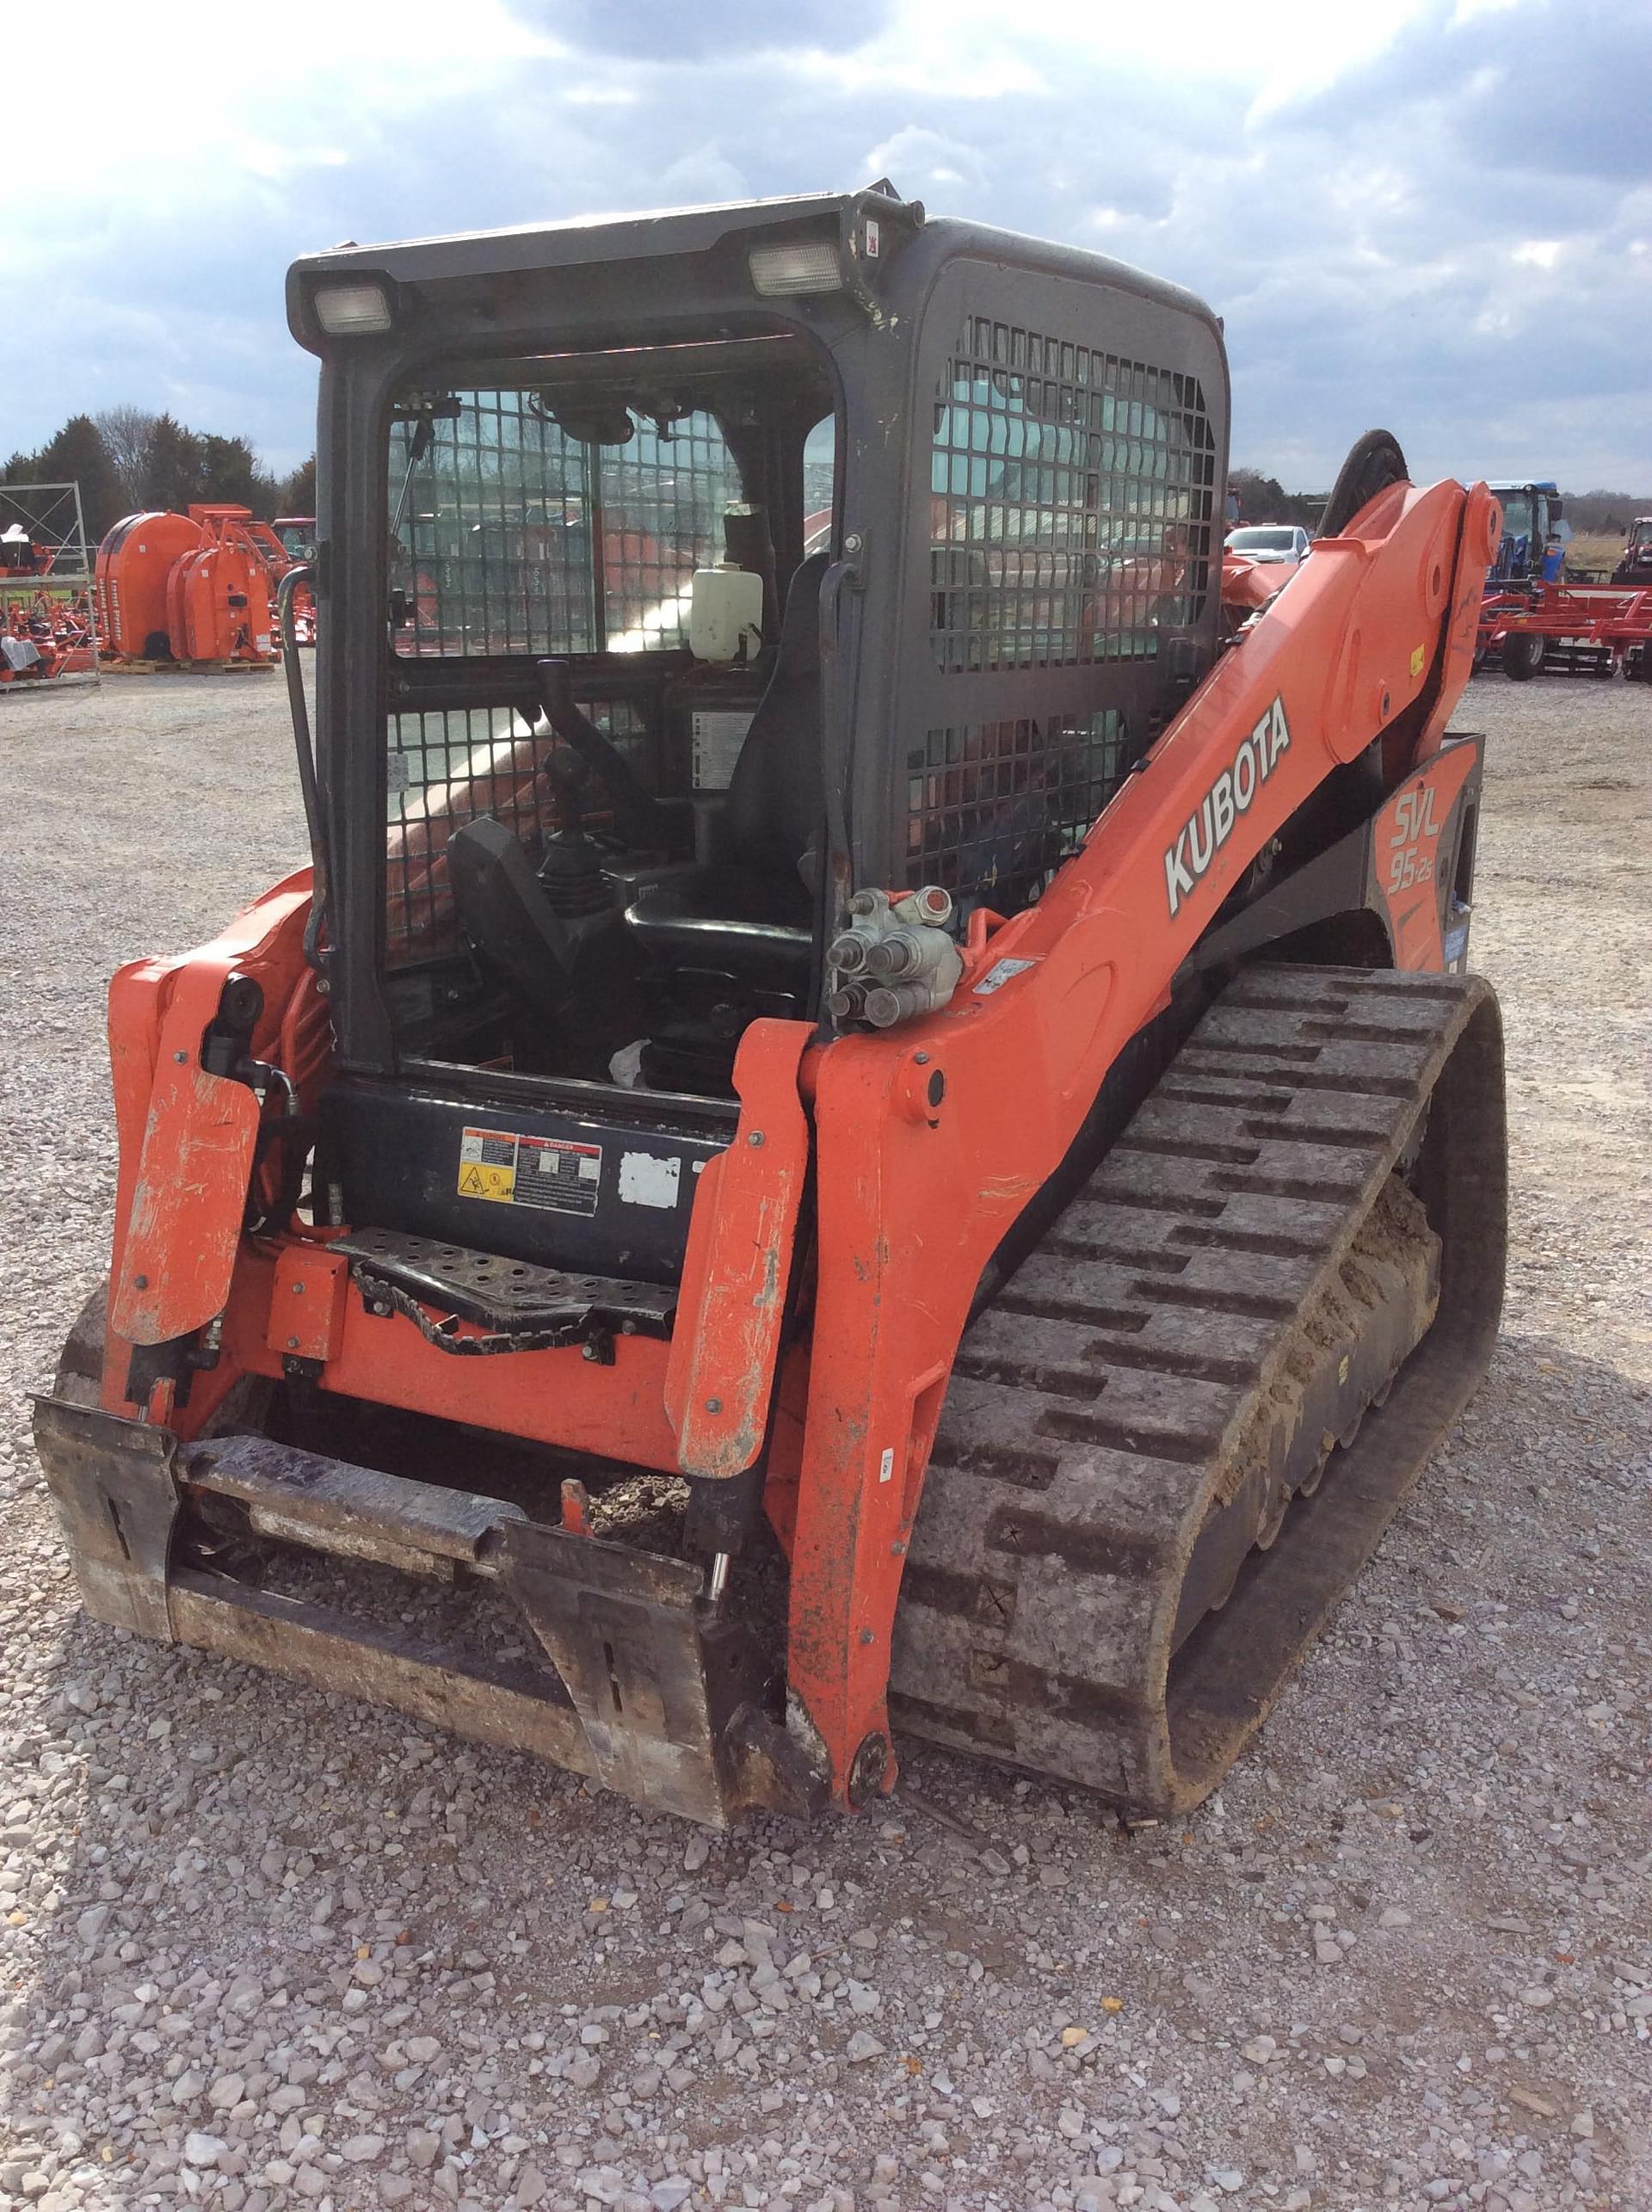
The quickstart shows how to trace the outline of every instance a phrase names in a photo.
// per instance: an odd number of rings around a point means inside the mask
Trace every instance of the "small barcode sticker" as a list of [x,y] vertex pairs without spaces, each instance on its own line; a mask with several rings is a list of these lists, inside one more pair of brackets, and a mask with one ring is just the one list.
[[982,980],[974,988],[974,995],[986,995],[994,994],[1014,978],[1037,964],[1036,959],[1005,958],[998,960]]

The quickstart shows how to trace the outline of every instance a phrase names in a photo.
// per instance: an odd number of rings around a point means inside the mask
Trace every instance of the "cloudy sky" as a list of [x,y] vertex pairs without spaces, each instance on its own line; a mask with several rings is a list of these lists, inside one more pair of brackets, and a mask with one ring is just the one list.
[[166,0],[137,30],[128,0],[77,8],[73,69],[38,74],[5,110],[10,201],[0,367],[0,453],[39,443],[71,411],[125,402],[169,408],[196,428],[248,434],[273,465],[288,468],[313,444],[313,367],[287,337],[281,301],[286,262],[309,248],[572,215],[854,186],[883,173],[930,207],[1090,246],[1194,287],[1225,315],[1234,374],[1234,458],[1304,489],[1323,488],[1353,434],[1379,422],[1399,433],[1417,476],[1555,474],[1569,488],[1652,486],[1652,6],[1637,0],[331,0],[247,15],[212,0]]

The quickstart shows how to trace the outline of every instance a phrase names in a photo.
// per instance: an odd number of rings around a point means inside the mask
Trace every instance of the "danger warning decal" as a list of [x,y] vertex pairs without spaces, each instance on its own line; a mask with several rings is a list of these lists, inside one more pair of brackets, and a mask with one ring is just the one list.
[[601,1146],[478,1128],[462,1130],[456,1189],[466,1198],[588,1215],[595,1213],[601,1182],[602,1152]]

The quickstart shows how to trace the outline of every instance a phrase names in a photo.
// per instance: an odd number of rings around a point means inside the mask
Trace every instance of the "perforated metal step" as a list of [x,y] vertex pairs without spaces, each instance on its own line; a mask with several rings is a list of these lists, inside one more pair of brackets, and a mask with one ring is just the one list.
[[502,1334],[575,1340],[595,1330],[669,1338],[678,1298],[674,1287],[564,1272],[398,1231],[363,1228],[335,1241],[330,1248],[345,1254],[370,1305],[377,1287]]

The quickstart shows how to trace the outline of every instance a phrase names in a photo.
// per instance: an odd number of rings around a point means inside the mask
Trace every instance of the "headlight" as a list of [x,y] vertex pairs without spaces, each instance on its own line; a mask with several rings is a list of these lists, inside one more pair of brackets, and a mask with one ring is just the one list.
[[370,335],[389,331],[392,325],[392,310],[388,293],[383,285],[373,280],[346,283],[325,283],[317,286],[312,295],[316,316],[323,331],[334,336]]
[[827,293],[842,289],[842,274],[837,245],[833,241],[820,240],[757,246],[749,251],[749,268],[754,288],[762,296],[777,297]]

